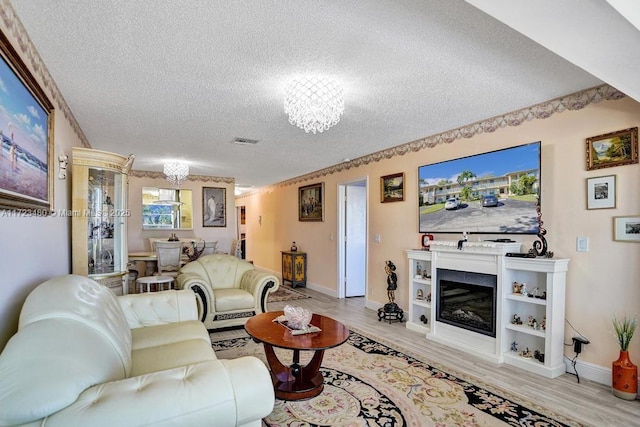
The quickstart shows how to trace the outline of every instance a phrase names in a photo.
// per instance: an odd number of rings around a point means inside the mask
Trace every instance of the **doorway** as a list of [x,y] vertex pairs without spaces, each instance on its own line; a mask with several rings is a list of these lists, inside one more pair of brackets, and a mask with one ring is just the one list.
[[339,184],[338,191],[338,209],[339,213],[338,230],[338,276],[338,298],[366,296],[367,258],[367,230],[368,182],[366,177]]

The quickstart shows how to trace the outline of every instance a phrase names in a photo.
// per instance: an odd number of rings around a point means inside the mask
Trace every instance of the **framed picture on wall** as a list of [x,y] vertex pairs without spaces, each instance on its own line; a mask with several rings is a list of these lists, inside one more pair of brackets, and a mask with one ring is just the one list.
[[637,163],[639,162],[638,155],[638,127],[636,127],[605,134],[589,138],[587,138],[586,145],[587,170],[591,170]]
[[324,183],[319,183],[310,185],[299,187],[298,198],[298,205],[299,221],[324,221]]
[[203,227],[226,227],[226,188],[212,187],[203,187],[203,210],[202,208],[203,216]]
[[616,175],[609,175],[611,176],[606,176],[590,178],[587,179],[587,209],[597,209],[616,208]]
[[404,201],[404,181],[405,177],[403,172],[394,174],[383,176],[380,179],[381,203]]
[[5,36],[0,31],[0,78],[2,93],[0,97],[0,208],[13,209],[35,216],[48,216],[53,208],[53,154],[54,150],[52,129],[54,111],[53,106]]
[[613,218],[614,222],[614,241],[633,242],[640,242],[640,216],[618,216]]

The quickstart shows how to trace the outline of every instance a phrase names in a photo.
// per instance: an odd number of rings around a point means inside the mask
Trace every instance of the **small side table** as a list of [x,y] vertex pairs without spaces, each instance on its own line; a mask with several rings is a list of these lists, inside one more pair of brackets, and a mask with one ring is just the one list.
[[307,255],[305,252],[291,251],[282,251],[282,269],[283,285],[286,281],[291,283],[292,288],[299,286],[306,287]]
[[137,279],[139,293],[141,293],[144,285],[146,284],[146,292],[150,292],[150,284],[157,284],[157,290],[164,290],[164,284],[169,282],[169,286],[174,280],[174,278],[169,276],[144,276],[146,277],[141,277]]

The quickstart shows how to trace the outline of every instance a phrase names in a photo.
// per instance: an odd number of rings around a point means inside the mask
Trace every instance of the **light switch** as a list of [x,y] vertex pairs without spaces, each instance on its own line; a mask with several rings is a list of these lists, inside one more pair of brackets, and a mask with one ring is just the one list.
[[589,242],[589,241],[588,237],[580,236],[578,236],[576,242],[576,248],[577,252],[588,252]]
[[374,238],[375,243],[380,243],[381,241],[381,236],[380,234],[376,234],[375,233]]

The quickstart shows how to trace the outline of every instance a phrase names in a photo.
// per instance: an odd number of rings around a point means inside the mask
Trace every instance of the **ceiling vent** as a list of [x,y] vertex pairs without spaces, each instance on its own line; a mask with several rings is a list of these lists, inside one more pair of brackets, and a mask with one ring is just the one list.
[[240,145],[253,145],[257,144],[259,140],[245,138],[235,137],[232,141],[232,143]]

